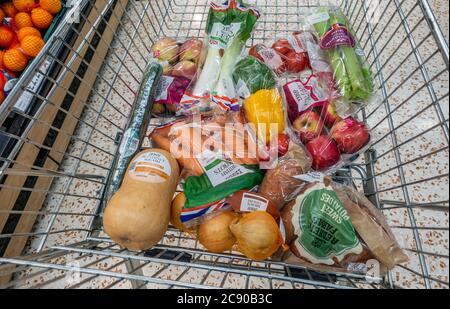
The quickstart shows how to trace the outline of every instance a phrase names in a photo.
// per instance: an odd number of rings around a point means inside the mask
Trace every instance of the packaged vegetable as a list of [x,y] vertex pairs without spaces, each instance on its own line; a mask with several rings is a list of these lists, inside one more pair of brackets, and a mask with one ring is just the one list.
[[336,102],[330,102],[319,84],[317,76],[313,74],[309,78],[305,83],[298,79],[288,83],[283,87],[289,121],[289,124],[296,136],[305,146],[312,160],[312,166],[314,170],[329,174],[341,167],[347,164],[356,158],[358,154],[366,150],[370,144],[371,137],[369,128],[362,122],[351,116],[343,118],[338,114]]
[[131,117],[127,125],[119,147],[119,154],[115,159],[111,168],[112,172],[110,177],[109,184],[106,188],[105,195],[105,200],[108,201],[119,188],[126,173],[126,169],[130,162],[141,146],[148,128],[148,124],[150,120],[150,112],[153,105],[157,86],[161,77],[162,71],[162,66],[157,61],[151,60],[145,70],[138,94],[135,99],[133,106]]
[[244,105],[245,114],[247,119],[255,128],[258,138],[262,140],[265,144],[274,138],[278,138],[278,135],[284,132],[285,126],[285,118],[284,114],[283,101],[278,89],[266,89],[260,90],[250,96],[245,100]]
[[183,174],[199,176],[203,175],[207,167],[216,160],[222,160],[239,165],[258,165],[260,161],[260,157],[264,152],[265,149],[259,145],[254,133],[247,125],[242,112],[236,113],[230,112],[226,114],[217,114],[210,117],[197,115],[192,117],[187,117],[161,127],[155,129],[150,136],[151,140],[161,148],[171,152],[172,154],[184,168],[187,171]]
[[304,149],[300,146],[292,142],[290,143],[289,150],[286,155],[279,159],[278,165],[273,169],[267,171],[259,191],[260,194],[270,200],[278,210],[281,210],[294,192],[305,183],[304,182],[293,177],[295,176],[305,174],[309,172],[311,167],[311,162]]
[[236,192],[229,196],[226,200],[231,206],[234,211],[238,213],[246,213],[258,211],[264,211],[270,214],[276,219],[280,218],[280,214],[278,210],[271,200],[270,200],[260,193],[254,192],[250,190],[241,190]]
[[402,251],[393,236],[381,213],[366,199],[349,188],[332,183],[327,177],[323,182],[314,182],[303,187],[296,199],[287,205],[281,212],[286,233],[286,243],[290,245],[291,252],[297,258],[288,260],[319,270],[352,272],[356,269],[364,269],[367,262],[374,259],[378,260],[381,264],[390,269],[399,264],[407,262],[408,258]]
[[204,60],[203,45],[202,40],[196,39],[189,39],[183,42],[178,42],[174,39],[166,37],[162,37],[158,41],[154,43],[151,49],[152,53],[152,58],[158,60],[163,67],[163,75],[157,87],[153,113],[159,115],[167,112],[176,113],[180,110],[180,103],[183,96],[189,86],[195,82],[201,67]]
[[237,111],[239,108],[238,99],[234,88],[232,75],[234,67],[240,56],[243,48],[246,42],[250,37],[254,27],[260,15],[256,8],[248,5],[240,0],[231,0],[220,3],[211,2],[207,23],[206,30],[208,37],[207,56],[201,73],[198,80],[193,88],[187,91],[181,102],[184,109],[183,114],[193,114],[215,108],[211,103],[215,103],[220,109]]
[[191,176],[187,178],[183,184],[184,192],[187,198],[185,208],[192,208],[212,203],[227,197],[237,191],[244,189],[250,189],[262,183],[264,175],[258,166],[238,165],[231,162],[218,159],[214,159],[210,164],[204,167],[205,173],[200,176]]
[[248,56],[237,63],[233,73],[233,80],[236,87],[237,94],[239,97],[246,98],[260,90],[267,89],[271,89],[276,87],[277,83],[273,74],[269,67],[254,57]]
[[308,53],[304,47],[299,35],[302,32],[295,32],[285,37],[277,39],[269,48],[263,44],[255,44],[250,50],[249,54],[263,62],[278,75],[281,75],[285,73],[290,74],[297,74],[310,68]]
[[308,18],[309,22],[320,38],[319,45],[326,55],[333,70],[334,80],[338,89],[345,100],[349,102],[359,102],[363,103],[369,100],[372,96],[374,92],[374,82],[371,71],[367,64],[367,60],[361,47],[356,40],[355,35],[348,20],[339,8],[329,7],[314,8]]

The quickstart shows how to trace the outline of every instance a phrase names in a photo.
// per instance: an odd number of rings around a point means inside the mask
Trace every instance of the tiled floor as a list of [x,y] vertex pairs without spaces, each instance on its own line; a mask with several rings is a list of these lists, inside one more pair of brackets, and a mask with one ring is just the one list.
[[[436,108],[441,106],[448,126],[448,71],[441,73],[445,65],[439,53],[435,53],[436,44],[420,8],[415,1],[391,1],[383,0],[380,7],[387,8],[378,25],[373,25],[372,35],[375,39],[379,62],[372,69],[381,70],[378,81],[384,85],[388,98],[381,106],[373,105],[367,111],[369,125],[374,128],[375,143],[374,147],[379,157],[375,165],[376,184],[385,214],[401,246],[407,249],[411,260],[404,268],[397,267],[391,274],[395,285],[411,288],[423,288],[424,284],[421,274],[425,273],[444,282],[430,281],[431,287],[438,288],[448,287],[449,271],[448,197],[448,144]],[[112,50],[105,61],[105,65],[87,105],[102,112],[104,118],[91,111],[85,111],[83,119],[96,129],[82,124],[75,134],[104,150],[100,151],[81,142],[71,143],[70,152],[83,158],[82,163],[69,157],[60,170],[75,171],[79,174],[92,174],[105,176],[113,158],[109,153],[114,153],[116,146],[112,140],[126,123],[126,118],[112,107],[128,115],[146,60],[150,46],[149,35],[155,37],[153,31],[157,20],[165,19],[161,30],[164,35],[183,37],[201,35],[205,24],[206,0],[183,0],[171,1],[158,1],[153,10],[149,7],[142,21],[138,15],[149,4],[145,0],[130,6],[113,43]],[[206,285],[221,285],[232,288],[246,287],[257,288],[273,287],[292,288],[293,284],[282,280],[270,282],[251,277],[247,283],[244,275],[229,275],[223,283],[223,274],[194,269],[152,263],[142,269],[142,273],[147,276],[158,274],[158,278],[179,280]],[[102,186],[92,181],[63,179],[54,182],[52,190],[56,192],[70,192],[68,196],[49,196],[43,210],[57,210],[91,215],[99,204],[97,198]],[[257,4],[262,8],[263,17],[255,33],[255,39],[272,38],[286,30],[296,30],[300,26],[301,14],[305,14],[302,6],[315,1],[289,0],[277,1],[277,7],[268,5],[274,1],[257,0]],[[45,232],[51,219],[55,219],[51,227],[52,234],[44,242],[44,249],[57,245],[68,245],[83,240],[90,225],[90,216],[72,215],[68,216],[43,216],[35,226],[35,231]],[[432,0],[431,4],[448,41],[448,3],[441,0]],[[412,36],[418,45],[417,54],[412,53],[411,43],[395,7],[396,2],[401,2],[401,7],[412,30]],[[113,258],[105,258],[96,268],[119,272],[126,272],[126,267]],[[103,276],[99,276],[80,285],[88,288],[105,287],[116,280]],[[25,281],[24,286],[44,282],[55,276],[56,270]],[[44,240],[41,236],[29,242],[28,252],[34,252]],[[51,285],[55,287],[69,287],[66,276]],[[127,280],[121,280],[113,288],[129,288],[132,284]],[[364,42],[368,40],[368,29],[362,26],[359,32]],[[374,60],[375,52],[368,43],[365,48],[370,60]],[[399,202],[424,208],[393,207]],[[78,261],[83,265],[90,262],[95,257],[86,257]],[[448,211],[440,211],[426,206],[446,206]],[[430,78],[429,87],[424,87],[427,83],[423,76],[425,70]],[[421,71],[418,65],[418,56],[425,61]],[[176,244],[176,238],[168,238],[167,244]],[[439,100],[432,105],[433,90]],[[423,256],[417,254],[418,244],[422,246]],[[147,284],[146,287],[164,287],[157,284]],[[354,12],[356,20],[360,20],[357,8]],[[134,40],[130,40],[136,28],[137,34]],[[383,96],[380,90],[378,101],[382,101]],[[295,287],[308,288],[295,282]],[[168,8],[169,16],[162,16]],[[411,228],[415,224],[419,229]]]

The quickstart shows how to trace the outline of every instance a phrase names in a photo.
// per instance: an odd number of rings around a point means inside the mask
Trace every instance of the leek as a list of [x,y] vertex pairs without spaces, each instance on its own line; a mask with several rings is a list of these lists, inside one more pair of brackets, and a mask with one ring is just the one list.
[[228,86],[232,84],[232,74],[233,68],[239,57],[242,49],[246,42],[250,37],[257,20],[259,19],[259,13],[256,9],[245,4],[240,0],[232,0],[221,4],[212,3],[209,12],[207,23],[206,31],[208,35],[208,49],[205,64],[194,89],[194,95],[202,97],[211,94],[225,95],[228,94],[234,95],[234,88]]

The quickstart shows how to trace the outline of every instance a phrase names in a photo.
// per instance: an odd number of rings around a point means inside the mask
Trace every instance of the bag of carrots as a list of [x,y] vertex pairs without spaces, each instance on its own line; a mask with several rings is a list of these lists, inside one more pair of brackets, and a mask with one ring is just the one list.
[[224,198],[242,189],[250,189],[261,183],[264,175],[259,166],[260,158],[267,155],[265,145],[259,145],[254,132],[246,123],[242,112],[235,113],[219,114],[208,117],[198,115],[185,118],[155,129],[150,137],[157,146],[170,152],[178,161],[183,168],[183,174],[184,181],[183,185],[187,200],[185,207],[196,207],[214,202]]

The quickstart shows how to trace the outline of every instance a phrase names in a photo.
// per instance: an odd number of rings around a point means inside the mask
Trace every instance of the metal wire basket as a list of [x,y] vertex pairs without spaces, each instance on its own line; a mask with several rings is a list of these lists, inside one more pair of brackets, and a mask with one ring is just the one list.
[[[338,173],[337,178],[352,184],[367,195],[385,214],[398,240],[411,258],[409,264],[397,267],[381,280],[371,280],[362,275],[313,272],[298,266],[277,262],[253,262],[240,255],[208,253],[188,235],[170,228],[162,242],[147,252],[133,253],[119,248],[103,233],[101,223],[103,191],[125,126],[153,43],[162,35],[181,39],[203,37],[208,9],[206,0],[159,0],[155,1],[111,0],[83,1],[70,8],[41,54],[22,76],[19,84],[2,105],[0,111],[0,287],[5,288],[156,288],[395,288],[448,288],[448,205],[448,154],[449,150],[448,105],[449,56],[448,42],[428,0],[337,1],[352,22],[379,83],[380,104],[363,111],[362,116],[374,130],[374,145],[363,157]],[[263,15],[251,43],[260,42],[300,28],[305,7],[316,6],[319,1],[297,0],[256,0]],[[152,119],[151,128],[161,123],[162,119]],[[40,87],[29,87],[37,80]]]

